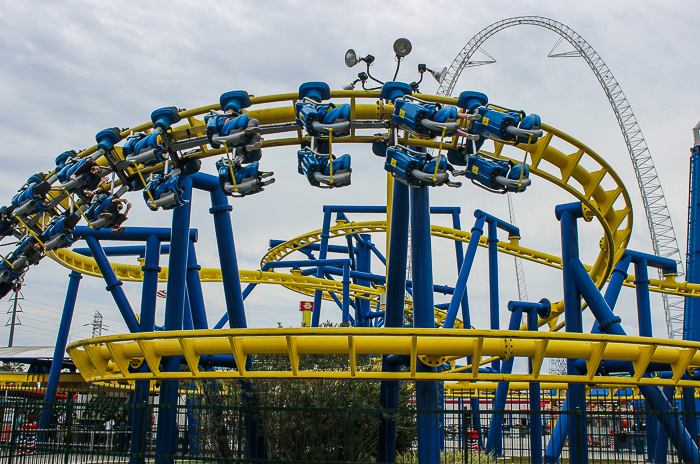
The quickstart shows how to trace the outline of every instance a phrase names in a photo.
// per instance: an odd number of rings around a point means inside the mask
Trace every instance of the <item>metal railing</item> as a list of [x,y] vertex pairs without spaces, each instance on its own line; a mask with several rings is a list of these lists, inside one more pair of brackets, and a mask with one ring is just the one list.
[[[26,386],[5,387],[0,391],[2,427],[0,461],[11,464],[152,462],[157,458],[179,462],[377,462],[379,426],[394,421],[397,431],[395,459],[397,463],[418,463],[416,418],[422,415],[436,415],[440,427],[435,442],[426,445],[439,454],[441,463],[531,463],[531,423],[540,416],[542,429],[541,444],[543,453],[557,441],[561,447],[560,462],[578,462],[570,453],[568,438],[560,426],[564,421],[584,417],[587,433],[584,444],[590,462],[644,462],[649,459],[651,437],[657,433],[657,415],[671,416],[671,423],[680,424],[683,419],[677,411],[659,413],[645,411],[643,398],[632,390],[588,390],[586,411],[568,412],[563,409],[567,390],[542,390],[540,411],[531,412],[528,391],[510,391],[503,410],[493,410],[494,390],[465,390],[443,389],[442,399],[432,410],[416,410],[412,382],[401,382],[397,409],[385,409],[379,405],[380,381],[259,379],[254,381],[220,380],[180,381],[178,406],[161,408],[158,403],[158,388],[154,383],[148,402],[132,404],[132,388],[111,386],[63,385],[56,403],[44,404],[42,390]],[[158,442],[159,416],[173,412],[177,426],[173,453],[164,453]],[[501,445],[497,451],[487,441],[489,426],[495,414],[502,414],[501,431]],[[682,462],[667,438],[652,442],[658,456],[665,456],[666,462]],[[50,427],[42,431],[38,426],[42,413],[48,409],[51,414]],[[140,416],[140,424],[133,423]]]

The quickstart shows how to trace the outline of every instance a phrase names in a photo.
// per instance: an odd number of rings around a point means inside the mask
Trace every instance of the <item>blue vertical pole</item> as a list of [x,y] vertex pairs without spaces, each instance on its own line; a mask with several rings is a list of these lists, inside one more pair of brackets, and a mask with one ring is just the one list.
[[[498,241],[497,234],[497,223],[492,220],[487,220],[488,224],[488,246],[489,268],[489,296],[490,318],[490,326],[492,330],[500,330],[499,308],[498,273],[498,253],[497,245]],[[498,359],[491,363],[492,367],[496,372],[500,372],[500,360]]]
[[[583,217],[583,206],[581,202],[556,206],[555,213],[560,223],[561,229],[565,322],[565,330],[569,333],[582,333],[581,296],[573,277],[569,262],[579,257],[577,219]],[[586,419],[585,386],[571,382],[568,386],[567,404],[568,408],[566,412],[569,416],[569,434],[570,456],[573,461],[583,464],[588,463]],[[567,375],[576,375],[575,359],[567,359]]]
[[187,285],[187,291],[191,313],[191,317],[194,330],[208,329],[208,325],[199,271],[202,267],[198,265],[194,244],[190,239],[187,260],[187,275],[186,279]]
[[[393,187],[391,225],[390,229],[386,295],[385,320],[385,327],[403,327],[407,265],[409,220],[409,187],[401,182],[393,181]],[[383,409],[389,410],[388,414],[380,414],[378,436],[378,453],[377,462],[386,463],[395,463],[396,419],[389,414],[398,408],[399,381],[383,380],[380,387],[380,404]],[[401,367],[397,365],[393,366],[389,364],[386,355],[382,357],[382,372],[397,372]]]
[[47,385],[44,397],[44,406],[42,410],[39,427],[40,432],[39,443],[47,443],[47,435],[53,411],[53,404],[56,400],[56,395],[67,344],[79,286],[82,275],[76,271],[72,271],[69,276],[69,282],[58,332]]
[[[212,205],[210,212],[214,217],[214,222],[228,315],[230,328],[247,328],[246,316],[241,289],[240,278],[232,227],[230,216],[231,207],[225,194],[218,188],[214,188],[210,193]],[[265,458],[265,446],[263,433],[259,417],[247,410],[243,413],[246,431],[246,455],[253,459]],[[244,406],[252,408],[256,407],[258,402],[256,394],[252,390],[249,381],[241,381]],[[247,356],[245,370],[253,371],[252,358]]]
[[241,288],[239,270],[237,260],[230,215],[232,208],[228,203],[228,199],[220,189],[215,189],[210,192],[212,206],[209,211],[213,215],[221,270],[223,279],[223,284],[230,328],[246,328],[247,326]]
[[[146,241],[144,266],[142,266],[143,278],[140,319],[140,332],[154,332],[157,295],[158,276],[161,270],[159,266],[161,244],[155,235],[150,235]],[[150,380],[137,380],[135,384],[133,399],[131,452],[135,456],[130,458],[130,464],[145,464],[145,454],[150,425],[149,405],[150,387]],[[148,365],[144,363],[139,371],[148,372]]]
[[[542,427],[541,414],[540,391],[540,382],[531,382],[529,387],[530,413],[530,464],[542,464],[543,460],[542,445]],[[528,331],[538,331],[538,311],[530,309],[527,314],[527,323]],[[533,374],[533,359],[529,357],[529,373]]]
[[[350,290],[350,263],[346,261],[343,265],[343,271],[342,284],[343,288],[342,297],[343,297],[342,304],[342,323],[349,323],[350,318],[349,317],[350,295],[349,288]],[[356,322],[358,326],[362,317],[359,303],[356,307]]]
[[[434,310],[429,202],[429,191],[426,187],[410,189],[412,258],[413,282],[413,303],[414,327],[421,328],[435,328]],[[423,464],[432,464],[440,462],[438,442],[438,414],[434,412],[425,412],[439,410],[437,381],[416,381],[416,389],[418,448],[418,460]],[[427,366],[418,359],[417,370],[421,372],[436,372],[436,368]]]
[[[647,261],[644,259],[635,262],[635,288],[637,303],[638,321],[639,335],[642,337],[653,337],[651,317],[651,310],[649,292],[649,283]],[[663,429],[656,421],[654,415],[646,414],[646,423],[651,425],[646,427],[646,437],[648,445],[648,455],[649,459],[660,464],[657,458],[657,448],[665,456],[666,448],[665,443],[668,438]]]
[[[327,259],[328,243],[330,235],[329,229],[330,231],[331,216],[332,212],[331,209],[324,209],[324,216],[319,255],[319,260]],[[314,304],[311,325],[313,327],[318,327],[320,322],[320,315],[323,291],[317,289],[314,294]],[[316,277],[320,278],[323,277],[323,271],[319,267]]]
[[139,325],[122,287],[122,282],[118,280],[114,271],[109,263],[108,259],[98,240],[91,236],[86,236],[85,240],[94,258],[107,285],[106,290],[110,292],[128,328],[130,333],[139,333]]
[[[498,383],[492,406],[492,415],[488,431],[488,436],[486,450],[487,454],[493,453],[499,457],[503,456],[502,445],[502,433],[503,419],[509,387],[509,381],[503,381]],[[508,330],[518,330],[522,319],[522,307],[517,305],[509,305],[509,309],[512,311]],[[503,363],[501,373],[506,374],[511,374],[514,361],[515,358],[511,357]]]
[[[181,185],[184,189],[182,197],[187,203],[173,210],[172,221],[167,291],[165,310],[164,327],[165,331],[181,330],[183,326],[183,315],[185,304],[185,292],[191,206],[190,202],[192,182],[190,178],[183,178]],[[170,464],[174,462],[174,458],[177,451],[178,434],[177,415],[178,393],[179,380],[162,380],[161,384],[157,430],[156,454],[164,456],[156,459],[156,464]],[[180,367],[180,358],[175,357],[164,357],[161,362],[163,372],[178,372]]]
[[[700,123],[694,128],[695,146],[691,148],[690,167],[688,212],[686,267],[686,281],[692,283],[700,283],[700,134]],[[685,297],[684,326],[683,338],[686,340],[700,341],[700,299]]]
[[[357,261],[356,263],[357,271],[369,273],[371,272],[371,258],[372,250],[370,245],[371,243],[371,236],[368,234],[359,234],[360,239],[357,244]],[[356,320],[358,326],[369,327],[369,321],[366,317],[370,310],[370,301],[363,298],[358,298]],[[371,282],[362,279],[358,279],[358,285],[369,287]]]

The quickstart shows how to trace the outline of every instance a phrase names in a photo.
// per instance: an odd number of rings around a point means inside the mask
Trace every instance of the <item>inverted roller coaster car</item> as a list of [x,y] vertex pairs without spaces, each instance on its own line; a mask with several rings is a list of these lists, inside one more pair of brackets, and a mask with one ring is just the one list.
[[343,187],[351,184],[351,158],[349,154],[345,154],[336,159],[333,155],[321,155],[313,152],[308,148],[304,148],[298,151],[298,172],[306,177],[308,181],[312,186],[324,188],[328,188]]
[[309,135],[313,137],[331,135],[337,137],[342,137],[350,134],[350,107],[347,103],[336,107],[333,103],[321,103],[330,98],[330,89],[327,83],[319,82],[308,82],[300,85],[299,98],[295,105],[296,123],[304,127]]
[[14,281],[22,277],[30,265],[36,265],[43,258],[42,247],[34,236],[30,236],[21,242],[10,255],[0,263],[0,282],[4,283]]
[[[237,197],[241,197],[257,193],[263,191],[265,186],[275,183],[275,179],[270,177],[275,174],[272,172],[264,172],[259,170],[259,162],[255,161],[245,166],[233,163],[229,166],[228,160],[225,157],[216,162],[219,183],[222,190],[226,195]],[[233,179],[231,177],[233,172]]]
[[543,134],[541,127],[541,120],[539,116],[535,114],[525,116],[525,112],[504,109],[495,107],[478,107],[475,112],[481,117],[472,122],[469,129],[469,133],[509,144],[527,143],[535,143]]
[[180,175],[174,175],[172,176],[157,176],[149,182],[143,193],[144,199],[147,205],[152,211],[157,211],[159,207],[165,210],[173,209],[188,202],[181,197],[184,189],[180,184]]
[[439,104],[426,102],[416,99],[410,96],[396,99],[392,121],[402,129],[420,137],[439,137],[443,135],[443,129],[445,136],[453,136],[459,131],[458,110],[455,106],[447,106],[443,107]]
[[[127,218],[126,214],[132,205],[117,195],[98,194],[95,197],[85,213],[85,217],[90,221],[91,229],[98,230],[105,228],[118,229]],[[121,211],[124,203],[128,204],[125,212]]]
[[450,181],[448,170],[458,174],[448,162],[445,156],[440,156],[439,160],[426,153],[416,152],[412,152],[407,148],[400,146],[388,147],[386,154],[385,170],[391,173],[395,179],[411,187],[439,186],[446,185],[453,187],[460,187],[462,183]]
[[15,208],[12,204],[9,207],[5,206],[0,207],[0,239],[13,233],[18,221],[12,214]]
[[79,211],[72,214],[67,213],[62,216],[53,219],[47,228],[41,236],[45,251],[49,251],[60,248],[69,247],[77,240],[73,236],[73,231],[81,217]]
[[480,156],[467,155],[467,163],[466,170],[462,172],[467,178],[471,179],[474,184],[494,193],[503,193],[510,192],[517,193],[524,192],[531,183],[528,166],[521,163],[514,165],[508,161],[488,159]]
[[62,170],[58,174],[58,179],[61,184],[61,188],[69,192],[87,193],[92,192],[99,186],[105,173],[92,157],[85,157],[66,164]]
[[162,136],[160,131],[153,131],[149,134],[141,133],[128,137],[122,149],[122,153],[127,161],[142,165],[146,167],[152,166],[165,161],[167,152],[164,149],[162,142]]
[[250,118],[247,113],[241,115],[212,113],[204,117],[207,124],[207,135],[210,145],[215,148],[220,148],[223,143],[230,149],[237,148],[243,149],[250,154],[250,162],[259,160],[261,156],[260,151],[262,145],[261,130],[258,119]]
[[32,215],[45,209],[49,206],[46,196],[51,188],[50,184],[37,176],[32,176],[24,186],[22,190],[14,196],[11,203],[13,208],[12,215],[16,217]]

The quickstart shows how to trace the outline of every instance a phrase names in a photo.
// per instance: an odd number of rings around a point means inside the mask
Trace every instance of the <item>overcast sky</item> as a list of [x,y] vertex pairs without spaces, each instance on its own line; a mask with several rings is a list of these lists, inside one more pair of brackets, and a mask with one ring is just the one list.
[[[697,2],[596,1],[592,2],[522,1],[491,2],[419,1],[362,2],[282,1],[251,2],[176,1],[165,3],[94,1],[0,1],[0,125],[1,147],[0,194],[5,205],[30,174],[52,170],[55,156],[66,150],[93,146],[95,133],[107,127],[132,127],[147,121],[152,110],[166,106],[193,108],[215,103],[224,91],[243,89],[256,96],[293,92],[305,81],[325,81],[335,90],[363,69],[346,69],[342,59],[347,48],[377,57],[372,73],[389,81],[395,66],[391,45],[398,36],[412,40],[413,50],[402,65],[398,79],[409,83],[417,78],[416,65],[421,62],[436,70],[448,65],[476,32],[501,19],[521,15],[541,15],[567,24],[591,44],[614,73],[631,105],[654,158],[683,253],[686,239],[689,149],[692,145],[691,128],[700,120],[696,47],[699,42]],[[539,114],[544,122],[574,136],[604,157],[625,181],[634,202],[635,228],[630,248],[651,253],[649,235],[629,156],[608,100],[586,63],[580,58],[552,59],[546,57],[559,37],[546,29],[523,25],[500,32],[482,46],[498,63],[464,71],[454,91],[475,90],[485,92],[494,103]],[[346,146],[341,149],[353,155],[353,181],[350,187],[328,191],[313,189],[296,171],[296,148],[265,149],[261,168],[274,171],[277,182],[259,195],[230,201],[241,269],[258,269],[269,239],[288,239],[321,227],[323,204],[381,204],[385,194],[383,163],[365,147]],[[53,345],[68,278],[68,271],[47,259],[28,273],[15,345]],[[522,228],[522,245],[560,255],[559,227],[552,208],[573,198],[536,177],[530,190],[515,197],[517,223]],[[283,289],[266,287],[253,293],[246,304],[250,327],[299,326],[298,295]],[[71,340],[88,337],[94,311],[102,312],[110,335],[127,331],[101,279],[86,278],[82,280]],[[471,228],[474,208],[508,218],[506,198],[465,184],[461,189],[431,189],[431,204],[462,207],[462,227]],[[191,224],[200,230],[199,259],[204,268],[218,266],[206,196],[195,195]],[[560,272],[525,263],[529,300],[562,299]],[[475,327],[488,327],[488,282],[482,249],[469,285]],[[434,239],[435,283],[454,285],[456,272],[453,244]],[[126,226],[167,225],[171,212],[148,212],[140,192],[127,197],[136,205]],[[512,258],[503,255],[501,263],[501,326],[507,326],[506,302],[518,297]],[[591,264],[597,254],[600,226],[592,225],[581,228],[582,259]],[[210,326],[225,312],[221,286],[208,284],[205,289]],[[617,309],[628,332],[636,333],[633,291],[626,290]],[[655,335],[666,335],[661,298],[653,298]],[[138,311],[141,290],[138,284],[124,284],[133,307]],[[322,318],[339,321],[340,311],[325,302]],[[438,85],[428,77],[420,90],[434,94]],[[5,346],[9,329],[0,328],[0,344]],[[202,171],[214,174],[213,160],[208,160]],[[163,323],[161,300],[157,323]],[[557,51],[571,50],[564,42]],[[352,216],[353,220],[372,219],[366,216]],[[384,237],[372,237],[380,245]]]

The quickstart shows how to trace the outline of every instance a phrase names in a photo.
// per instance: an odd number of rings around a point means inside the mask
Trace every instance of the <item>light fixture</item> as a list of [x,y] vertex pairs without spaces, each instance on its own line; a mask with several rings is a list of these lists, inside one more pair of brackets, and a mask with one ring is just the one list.
[[346,66],[351,67],[355,66],[359,61],[355,52],[353,49],[350,49],[346,52],[345,57],[345,62]]
[[439,72],[429,70],[438,83],[442,84],[446,76],[447,70],[446,66]]
[[393,48],[395,53],[398,58],[402,58],[411,53],[412,47],[411,43],[408,39],[404,38],[398,38],[394,43]]

